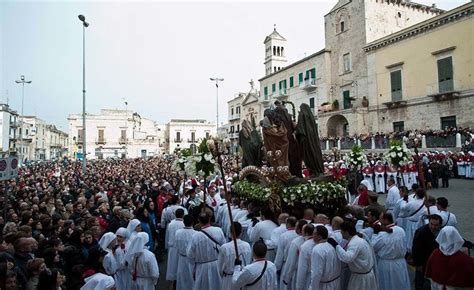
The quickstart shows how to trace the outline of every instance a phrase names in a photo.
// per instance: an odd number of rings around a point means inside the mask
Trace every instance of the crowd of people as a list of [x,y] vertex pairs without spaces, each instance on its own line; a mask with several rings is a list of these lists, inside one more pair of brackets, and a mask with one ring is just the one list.
[[[238,172],[237,159],[228,157],[224,163],[226,174],[222,181],[218,176],[208,182],[184,176],[172,170],[174,155],[144,159],[100,160],[89,162],[86,173],[82,174],[80,162],[66,160],[33,164],[21,168],[18,178],[1,182],[0,206],[2,210],[0,221],[0,289],[14,290],[35,289],[118,289],[154,289],[160,277],[159,261],[166,259],[166,279],[174,289],[394,289],[410,289],[406,260],[417,267],[417,290],[431,279],[433,285],[473,287],[473,260],[462,253],[461,247],[472,245],[460,238],[455,215],[447,211],[448,199],[434,200],[415,184],[408,190],[387,174],[388,196],[384,206],[377,203],[377,194],[372,193],[369,182],[365,179],[357,189],[358,196],[335,216],[315,213],[309,208],[302,212],[274,213],[263,205],[233,197],[228,204],[224,196],[224,187],[232,191],[232,179]],[[465,270],[447,275],[443,263],[453,263],[462,260]]]

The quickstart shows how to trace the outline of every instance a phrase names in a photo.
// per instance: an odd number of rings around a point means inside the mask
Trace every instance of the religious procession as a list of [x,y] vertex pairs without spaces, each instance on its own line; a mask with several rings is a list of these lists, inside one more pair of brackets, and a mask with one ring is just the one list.
[[[394,142],[383,155],[368,153],[356,145],[347,155],[337,151],[322,154],[315,119],[308,104],[301,104],[297,120],[291,116],[283,103],[277,101],[272,109],[267,110],[258,130],[255,121],[244,121],[239,138],[242,156],[228,155],[229,141],[217,138],[203,139],[196,154],[184,149],[172,155],[147,158],[112,160],[96,160],[88,164],[86,173],[82,174],[80,162],[69,160],[33,164],[20,168],[19,178],[1,182],[3,214],[1,218],[0,289],[14,290],[47,289],[144,290],[163,289],[194,290],[217,289],[296,289],[300,290],[321,289],[387,290],[392,289],[471,289],[474,285],[474,259],[470,257],[471,242],[465,239],[459,230],[455,213],[450,212],[448,197],[430,197],[429,191],[442,178],[445,187],[453,177],[469,178],[474,159],[462,159],[468,166],[455,166],[461,154],[441,154],[413,152],[403,143]],[[379,204],[378,198],[386,195],[385,204]],[[409,267],[415,271],[410,279]]]

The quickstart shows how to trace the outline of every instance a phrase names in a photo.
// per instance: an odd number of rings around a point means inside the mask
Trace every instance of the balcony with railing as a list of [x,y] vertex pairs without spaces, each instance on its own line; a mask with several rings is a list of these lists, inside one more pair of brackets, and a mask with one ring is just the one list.
[[194,138],[188,138],[187,141],[189,143],[197,143],[198,141]]
[[104,138],[96,138],[95,143],[98,145],[102,145],[106,144],[106,139]]
[[277,93],[275,97],[277,99],[282,100],[286,100],[288,96],[288,90],[285,88],[281,89],[277,92]]
[[270,102],[271,102],[272,96],[272,94],[268,94],[270,95],[263,95],[262,99],[261,100],[262,103],[267,104]]
[[19,127],[20,126],[20,122],[18,121],[11,121],[10,123],[10,127],[15,128]]
[[310,79],[305,79],[304,81],[300,83],[300,88],[304,90],[312,90],[316,89],[316,79],[312,78],[308,78]]
[[174,141],[174,143],[182,143],[183,141],[183,139],[181,138],[175,138]]
[[84,139],[82,137],[78,137],[75,139],[75,143],[78,144],[83,144],[84,143]]
[[230,121],[236,120],[240,119],[240,113],[238,113],[236,114],[230,115],[229,120]]

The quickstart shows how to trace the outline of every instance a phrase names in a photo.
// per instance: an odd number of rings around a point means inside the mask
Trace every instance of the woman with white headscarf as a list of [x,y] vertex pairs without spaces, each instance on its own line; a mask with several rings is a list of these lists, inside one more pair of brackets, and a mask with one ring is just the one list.
[[115,283],[114,279],[111,277],[107,275],[101,273],[97,273],[93,275],[84,279],[85,283],[85,285],[84,286],[79,289],[81,290],[110,290],[114,289]]
[[118,264],[116,259],[115,256],[115,250],[114,250],[116,243],[116,235],[110,232],[107,232],[100,238],[99,243],[100,247],[105,251],[108,253],[104,256],[102,263],[104,269],[108,275],[115,275],[116,272],[118,268]]
[[128,238],[129,234],[126,228],[121,227],[117,230],[115,234],[117,238],[117,246],[115,250],[115,257],[117,264],[117,268],[116,272],[114,276],[116,283],[116,290],[127,290],[131,289],[132,277],[127,267],[125,257],[128,250],[130,246],[130,242]]
[[438,235],[436,241],[440,247],[433,252],[428,261],[426,271],[426,277],[431,279],[431,289],[436,290],[449,290],[462,289],[474,287],[474,259],[462,252],[461,249],[465,242],[457,230],[457,229],[451,226],[445,226]]
[[129,235],[129,240],[132,241],[135,237],[138,232],[141,232],[141,222],[137,219],[134,219],[130,220],[127,226],[127,228]]
[[149,238],[148,234],[144,232],[136,233],[136,237],[132,241],[129,249],[126,255],[126,261],[128,264],[128,269],[132,276],[132,287],[129,289],[136,290],[144,290],[155,289],[155,285],[157,284],[159,277],[159,270],[155,255],[147,249],[145,245],[148,243]]

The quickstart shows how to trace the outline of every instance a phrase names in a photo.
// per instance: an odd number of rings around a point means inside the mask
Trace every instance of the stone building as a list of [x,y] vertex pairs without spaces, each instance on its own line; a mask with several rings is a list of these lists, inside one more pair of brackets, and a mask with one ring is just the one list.
[[8,104],[0,104],[0,136],[1,144],[0,151],[1,155],[8,155],[13,152],[17,153],[17,147],[18,129],[20,126],[20,121],[18,113],[10,108]]
[[200,119],[192,120],[176,119],[172,119],[166,126],[166,151],[170,154],[174,153],[178,149],[189,148],[193,150],[193,152],[197,152],[197,147],[202,139],[211,137],[216,135],[216,124]]
[[[102,109],[100,114],[86,114],[86,147],[88,159],[119,158],[133,158],[154,156],[163,152],[165,142],[164,127],[150,119],[142,117],[137,113],[129,110],[124,110]],[[82,114],[72,114],[68,116],[69,128],[70,156],[74,158],[82,158],[84,141],[83,137]]]
[[340,0],[325,16],[325,48],[307,57],[281,68],[277,65],[273,65],[273,70],[269,74],[268,63],[282,60],[289,52],[282,50],[286,53],[269,59],[268,53],[273,53],[275,46],[278,53],[278,47],[285,47],[286,39],[274,30],[265,40],[265,63],[266,73],[264,77],[260,79],[260,88],[263,93],[259,101],[265,107],[271,105],[275,99],[287,100],[293,102],[297,108],[301,103],[306,102],[313,108],[318,121],[321,136],[332,136],[368,132],[367,124],[371,121],[366,103],[373,97],[369,95],[368,65],[366,53],[363,48],[369,43],[441,14],[442,10],[409,1],[352,0]]
[[474,77],[473,73],[474,63],[474,40],[473,36],[474,20],[474,3],[470,2],[464,5],[410,27],[367,44],[364,49],[367,55],[369,74],[369,100],[370,104],[367,109],[370,117],[367,127],[370,131],[381,131],[385,132],[420,129],[442,129],[448,127],[474,127]]

